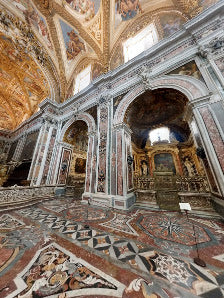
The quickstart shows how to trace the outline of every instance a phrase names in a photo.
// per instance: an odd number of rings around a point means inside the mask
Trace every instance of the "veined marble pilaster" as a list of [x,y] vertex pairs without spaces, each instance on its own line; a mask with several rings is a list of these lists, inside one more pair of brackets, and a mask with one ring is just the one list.
[[105,102],[104,102],[99,105],[98,112],[99,123],[98,126],[98,165],[97,186],[97,192],[108,194],[107,186],[108,187],[107,177],[108,173],[107,163],[108,145],[108,130],[109,124],[108,126],[109,105]]
[[115,192],[114,203],[114,207],[122,209],[127,209],[129,206],[128,200],[130,196],[132,202],[134,198],[133,192],[132,194],[133,188],[133,168],[132,163],[127,163],[132,159],[131,136],[131,130],[123,123],[114,127],[114,135],[116,139],[116,147],[112,150],[116,149],[112,155],[112,164],[115,166],[114,169],[116,171],[116,175],[113,175],[113,180],[115,176],[117,181],[112,180],[112,186],[116,182],[116,192],[115,187],[113,188]]
[[[224,143],[222,139],[219,131],[210,109],[210,105],[209,98],[206,98],[200,102],[194,103],[192,104],[193,108],[193,111],[196,122],[199,129],[201,138],[203,143],[208,160],[209,161],[205,160],[204,163],[207,173],[210,177],[209,178],[210,184],[213,191],[218,192],[217,186],[219,188],[219,192],[223,194],[224,192],[224,187],[223,183],[224,175],[223,176],[224,166],[223,160],[224,156]],[[214,179],[210,179],[212,175]]]
[[210,139],[212,143],[218,159],[223,172],[224,174],[224,142],[222,139],[216,124],[208,107],[204,106],[206,107],[201,107],[199,110],[204,122],[208,132]]
[[42,127],[38,137],[37,144],[35,149],[34,156],[31,167],[30,173],[34,174],[31,176],[33,177],[29,177],[31,180],[31,185],[40,185],[40,183],[42,176],[42,172],[39,170],[43,170],[44,165],[43,162],[43,156],[45,151],[46,145],[48,139],[49,133],[49,128],[48,124],[50,124],[46,121],[45,121],[43,126]]
[[88,147],[87,160],[86,174],[85,185],[85,192],[94,192],[94,190],[90,189],[94,186],[95,182],[95,176],[96,168],[95,170],[96,165],[94,161],[96,149],[95,146],[95,134],[93,133],[89,133]]
[[48,152],[47,152],[45,164],[42,177],[41,184],[46,184],[47,180],[48,173],[50,168],[50,164],[54,147],[56,138],[56,128],[53,128],[52,131],[49,143]]

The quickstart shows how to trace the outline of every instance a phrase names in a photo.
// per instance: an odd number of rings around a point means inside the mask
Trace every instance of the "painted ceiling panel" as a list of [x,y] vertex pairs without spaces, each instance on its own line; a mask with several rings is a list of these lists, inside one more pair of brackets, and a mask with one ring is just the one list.
[[[0,18],[0,41],[2,61],[0,67],[0,110],[1,116],[0,129],[14,129],[25,119],[33,114],[38,109],[38,105],[44,98],[50,94],[49,90],[54,89],[55,100],[62,102],[73,95],[74,84],[76,75],[90,63],[92,68],[91,80],[103,73],[115,68],[124,62],[122,45],[124,41],[138,33],[151,23],[153,23],[158,34],[158,39],[166,38],[182,28],[184,23],[211,5],[217,2],[217,0],[0,0],[1,9]],[[5,9],[10,15],[9,20],[5,20]],[[7,93],[8,102],[4,99]]]

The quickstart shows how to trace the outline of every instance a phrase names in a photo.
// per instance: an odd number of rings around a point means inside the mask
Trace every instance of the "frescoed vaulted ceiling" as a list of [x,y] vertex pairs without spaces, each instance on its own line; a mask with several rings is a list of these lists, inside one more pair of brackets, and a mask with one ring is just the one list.
[[0,73],[0,129],[13,129],[38,110],[38,105],[44,98],[49,97],[58,102],[62,102],[73,95],[75,77],[82,69],[91,64],[92,73],[90,78],[94,79],[101,74],[115,68],[124,62],[122,47],[122,42],[134,35],[149,24],[153,23],[160,39],[165,38],[177,31],[185,22],[218,0],[89,0],[0,0],[0,46],[1,50]]

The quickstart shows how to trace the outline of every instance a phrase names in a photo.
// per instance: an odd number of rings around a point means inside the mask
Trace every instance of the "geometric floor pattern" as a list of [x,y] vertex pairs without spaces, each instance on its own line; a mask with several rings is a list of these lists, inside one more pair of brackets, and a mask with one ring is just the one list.
[[124,214],[120,214],[116,213],[112,219],[99,225],[115,230],[129,234],[137,235],[138,237],[138,234],[130,224],[130,221],[132,221],[134,216],[138,215],[137,214],[137,211],[136,214],[132,216],[132,218],[129,217],[131,216]]
[[191,246],[195,244],[195,236],[198,243],[208,242],[211,240],[205,229],[200,226],[195,222],[194,225],[181,215],[177,216],[176,214],[165,214],[161,217],[161,213],[153,213],[148,215],[142,216],[139,220],[139,226],[153,236],[160,239],[169,240],[174,242]]
[[[5,266],[3,271],[0,270],[0,297],[48,297],[52,295],[65,295],[63,297],[70,297],[90,295],[94,297],[134,297],[203,297],[220,298],[224,296],[224,263],[221,258],[224,251],[224,236],[222,232],[224,227],[222,221],[191,217],[189,223],[184,216],[176,212],[164,212],[136,209],[127,213],[90,206],[81,205],[79,201],[64,199],[57,200],[22,209],[0,216],[0,264]],[[205,260],[207,267],[203,269],[192,262],[196,253],[195,238],[198,243],[200,256]],[[14,252],[17,248],[17,254],[10,259]],[[12,268],[18,273],[15,277]],[[4,283],[7,277],[11,282]],[[104,273],[107,269],[109,274]]]

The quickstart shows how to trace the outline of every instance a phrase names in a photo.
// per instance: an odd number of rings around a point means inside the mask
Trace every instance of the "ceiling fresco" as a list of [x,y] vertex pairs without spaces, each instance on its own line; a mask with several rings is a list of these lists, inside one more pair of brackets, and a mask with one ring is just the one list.
[[140,148],[144,145],[148,137],[149,131],[155,128],[162,126],[166,126],[170,128],[172,132],[181,136],[183,140],[187,140],[189,133],[189,129],[185,121],[183,121],[183,117],[187,101],[187,98],[183,94],[178,91],[171,89],[161,89],[154,91],[147,91],[132,102],[132,103],[128,108],[125,115],[125,121],[131,129],[133,133],[133,140],[136,145]]
[[191,76],[196,79],[201,80],[204,84],[205,82],[200,71],[197,66],[195,62],[194,61],[190,61],[192,62],[187,63],[180,67],[176,69],[169,73],[170,74],[175,74]]
[[49,87],[46,79],[41,70],[31,57],[26,53],[17,47],[11,39],[0,33],[0,49],[1,53],[0,72],[0,103],[1,107],[0,118],[0,129],[12,129],[19,125],[24,120],[25,120],[38,110],[38,104],[49,95]]
[[66,6],[67,3],[76,16],[78,18],[82,21],[87,22],[91,20],[95,17],[99,10],[100,6],[100,0],[85,0],[81,1],[77,0],[64,0],[63,3]]
[[50,36],[45,19],[43,18],[39,12],[32,3],[31,1],[27,0],[15,0],[10,4],[13,4],[15,8],[19,10],[24,16],[29,24],[33,26],[37,31],[40,35],[47,47],[52,50],[53,49],[51,39],[50,41]]
[[82,39],[77,29],[72,26],[71,26],[66,22],[59,18],[60,30],[59,34],[60,38],[60,44],[61,48],[62,56],[64,63],[66,77],[69,81],[70,76],[71,78],[71,73],[74,73],[74,69],[77,67],[80,62],[80,59],[84,61],[85,57],[95,57],[95,54],[93,50],[84,39]]
[[[105,72],[115,68],[124,62],[122,44],[126,39],[133,36],[149,24],[154,23],[159,39],[166,38],[180,29],[184,23],[211,5],[217,2],[217,0],[116,0],[0,0],[0,17],[1,49],[3,53],[3,61],[0,66],[0,74],[1,78],[0,87],[1,100],[0,105],[1,116],[0,129],[14,129],[25,119],[33,114],[38,109],[38,105],[46,96],[50,96],[49,90],[54,89],[54,100],[61,102],[72,96],[75,77],[86,65],[91,65],[92,72],[91,77],[93,79]],[[2,100],[8,93],[7,99]],[[25,69],[23,74],[21,69]]]
[[60,19],[60,24],[62,32],[64,43],[64,45],[66,49],[66,56],[68,61],[73,60],[80,54],[82,54],[82,52],[86,52],[86,47],[83,40],[80,38],[78,32],[61,20]]

